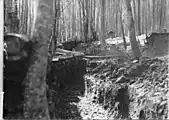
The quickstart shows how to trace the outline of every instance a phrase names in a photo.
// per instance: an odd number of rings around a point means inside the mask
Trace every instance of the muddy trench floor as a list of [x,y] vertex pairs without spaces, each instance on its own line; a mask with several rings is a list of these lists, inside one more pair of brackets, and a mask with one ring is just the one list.
[[92,101],[93,96],[88,94],[88,96],[84,91],[84,89],[79,86],[67,85],[60,91],[61,99],[61,100],[58,106],[57,107],[57,117],[55,116],[57,119],[92,119],[105,119],[107,118],[107,114],[103,107],[102,106]]

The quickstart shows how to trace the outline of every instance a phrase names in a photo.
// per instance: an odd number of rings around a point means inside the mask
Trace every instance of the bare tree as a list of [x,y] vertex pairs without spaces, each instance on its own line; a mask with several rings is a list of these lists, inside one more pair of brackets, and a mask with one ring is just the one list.
[[123,38],[124,48],[125,49],[127,49],[127,42],[126,42],[124,29],[122,15],[122,4],[120,7],[120,18],[121,30]]
[[101,34],[100,32],[101,40],[100,38],[101,44],[104,44],[105,42],[104,38],[105,30],[105,0],[100,0],[101,8],[101,32],[100,30]]
[[138,35],[142,34],[141,33],[141,29],[140,18],[140,0],[138,0],[138,7],[137,5],[138,9]]
[[131,41],[131,46],[133,53],[134,57],[140,57],[141,56],[141,52],[140,52],[138,44],[136,40],[136,36],[135,31],[134,22],[132,14],[131,3],[130,5],[130,0],[124,0],[124,4],[126,8],[126,16],[127,26],[129,31],[130,43]]

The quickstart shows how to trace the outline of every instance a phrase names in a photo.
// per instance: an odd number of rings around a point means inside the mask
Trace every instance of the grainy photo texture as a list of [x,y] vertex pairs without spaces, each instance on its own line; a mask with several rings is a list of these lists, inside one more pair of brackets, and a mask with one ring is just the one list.
[[1,101],[3,112],[0,111],[4,119],[32,119],[30,120],[38,119],[42,120],[67,119],[90,120],[96,119],[119,120],[167,120],[169,117],[168,105],[169,101],[168,86],[169,75],[168,71],[169,25],[169,0],[3,0],[2,4],[3,8],[3,27],[0,31],[2,32],[2,59],[3,79],[0,83],[1,97]]

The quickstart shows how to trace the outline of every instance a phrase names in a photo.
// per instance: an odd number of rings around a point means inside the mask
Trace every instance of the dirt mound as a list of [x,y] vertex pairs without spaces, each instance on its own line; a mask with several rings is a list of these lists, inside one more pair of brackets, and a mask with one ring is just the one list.
[[114,57],[121,57],[128,58],[128,57],[127,53],[123,50],[122,50],[118,47],[114,45],[109,45],[107,44],[103,46],[97,42],[93,42],[89,44],[82,44],[78,46],[73,50],[77,51],[82,52],[86,55],[90,55],[105,56],[110,56],[110,55]]
[[169,43],[168,45],[169,41],[169,33],[152,33],[148,39],[147,49],[143,52],[143,56],[148,57],[154,57],[159,56],[157,57],[161,56],[168,55],[168,51]]
[[95,61],[91,61],[88,66],[88,73],[85,77],[87,94],[94,93],[92,102],[100,104],[104,107],[105,110],[109,111],[109,119],[116,118],[125,118],[129,117],[134,119],[137,118],[142,118],[146,119],[151,118],[167,117],[167,91],[168,93],[167,86],[167,81],[168,67],[167,60],[143,58],[137,63],[132,63],[129,61],[115,60]]

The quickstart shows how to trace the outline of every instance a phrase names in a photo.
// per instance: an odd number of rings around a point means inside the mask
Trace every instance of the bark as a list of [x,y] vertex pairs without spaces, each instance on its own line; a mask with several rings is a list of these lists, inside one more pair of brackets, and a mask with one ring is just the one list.
[[127,16],[126,14],[127,26],[129,31],[129,35],[131,44],[131,46],[133,53],[134,57],[140,57],[141,56],[141,52],[140,52],[138,44],[136,40],[136,36],[135,32],[134,21],[133,19],[131,7],[130,0],[124,0],[124,3],[126,8],[126,12]]
[[51,17],[52,15],[52,1],[50,5],[49,6],[49,1],[41,0],[39,0],[38,13],[37,21],[36,22],[34,34],[34,38],[31,39],[37,42],[33,46],[34,51],[32,54],[30,60],[30,64],[26,78],[24,81],[25,88],[24,101],[24,115],[25,119],[35,119],[48,120],[50,119],[49,114],[48,104],[47,99],[46,93],[47,87],[46,82],[47,68],[48,48],[48,37],[50,33],[51,29],[50,26],[52,23]]

